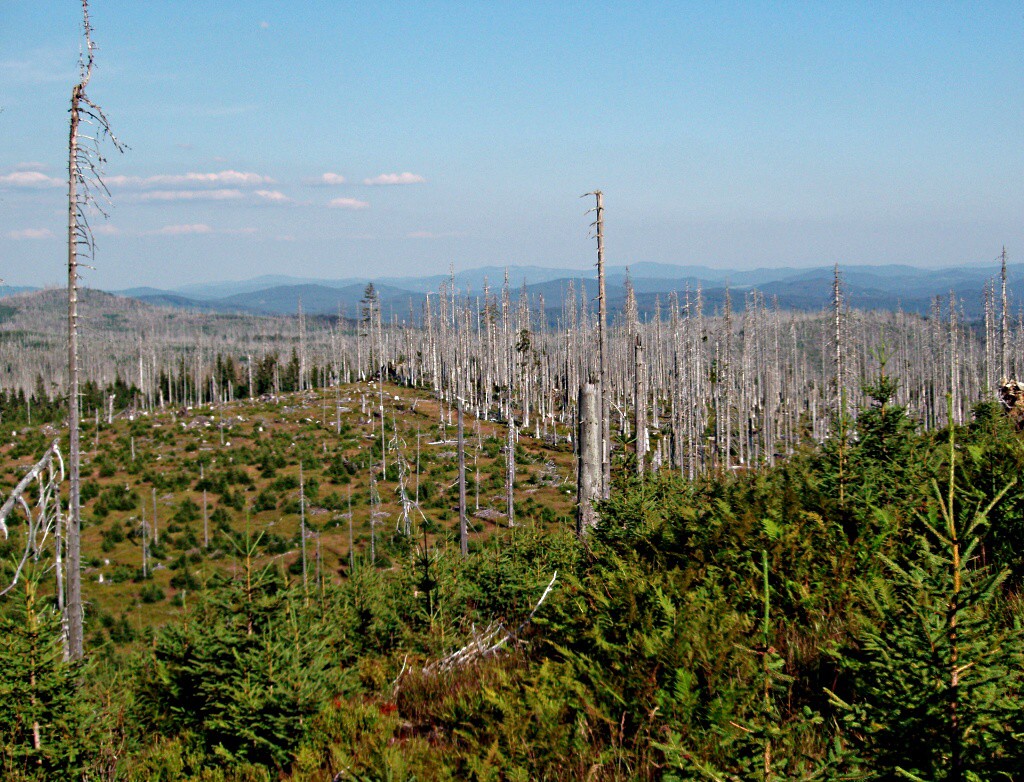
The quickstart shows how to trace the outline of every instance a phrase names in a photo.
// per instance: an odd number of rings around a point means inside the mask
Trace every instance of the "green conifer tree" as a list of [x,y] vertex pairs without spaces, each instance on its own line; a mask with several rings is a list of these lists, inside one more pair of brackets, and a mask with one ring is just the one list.
[[29,573],[22,581],[23,588],[10,593],[4,616],[0,618],[0,713],[0,777],[7,779],[73,779],[84,763],[83,708],[80,697],[80,663],[64,661],[62,638],[63,630],[60,615],[50,603],[39,595],[38,576]]
[[898,560],[883,558],[891,580],[876,579],[866,591],[871,610],[857,650],[849,652],[842,664],[852,676],[852,694],[845,699],[830,693],[843,718],[850,738],[861,752],[868,778],[925,780],[943,782],[1020,778],[1020,748],[1024,727],[1024,639],[1020,628],[1001,619],[1000,596],[1005,573],[980,566],[977,557],[990,510],[1004,495],[1006,488],[984,507],[977,503],[970,512],[968,492],[956,487],[956,447],[952,428],[949,443],[948,480],[945,495],[934,481],[934,499],[921,517],[913,551]]

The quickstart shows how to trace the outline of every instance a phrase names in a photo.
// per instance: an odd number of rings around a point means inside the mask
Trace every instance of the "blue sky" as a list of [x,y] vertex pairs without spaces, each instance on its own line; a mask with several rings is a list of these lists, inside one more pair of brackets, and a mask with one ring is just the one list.
[[[925,266],[991,262],[1005,243],[1013,257],[1024,249],[1024,7],[1018,3],[436,2],[119,2],[92,0],[98,66],[90,89],[130,151],[110,154],[106,175],[114,199],[87,282],[100,287],[159,286],[278,273],[329,278],[428,273],[493,264],[532,264],[585,269],[594,256],[580,194],[599,187],[606,193],[608,259],[616,265],[646,261],[738,268],[899,262]],[[79,49],[78,4],[73,0],[0,0],[0,277],[13,284],[59,283],[64,275],[63,237],[68,103]]]

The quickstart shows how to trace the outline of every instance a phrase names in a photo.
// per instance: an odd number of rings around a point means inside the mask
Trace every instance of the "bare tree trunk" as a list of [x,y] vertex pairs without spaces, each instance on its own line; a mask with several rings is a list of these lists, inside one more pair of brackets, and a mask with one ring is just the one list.
[[299,471],[300,531],[302,565],[303,587],[304,595],[308,603],[308,576],[307,563],[306,540],[305,509],[304,482],[303,469],[300,457]]
[[638,333],[635,338],[634,357],[634,367],[635,371],[634,386],[635,446],[637,465],[637,474],[642,477],[644,473],[647,448],[646,401],[644,355],[641,337]]
[[142,560],[142,574],[143,580],[148,579],[148,529],[145,518],[144,506],[141,513],[141,530],[142,544],[141,548]]
[[515,422],[509,419],[507,431],[506,456],[506,479],[505,483],[506,495],[506,513],[509,527],[515,527],[514,500],[514,488],[516,471],[515,450]]
[[204,468],[201,464],[201,481],[203,484],[202,498],[203,506],[204,542],[204,548],[209,548],[209,519],[208,512],[207,491],[204,474]]
[[1007,253],[1004,245],[1001,255],[1001,319],[1000,342],[1001,349],[1000,360],[1001,375],[1000,384],[1004,383],[1009,378],[1008,343],[1008,306],[1006,285],[1007,281]]
[[596,515],[592,503],[600,498],[601,486],[601,454],[600,421],[598,416],[597,389],[593,383],[585,383],[580,386],[578,399],[579,421],[578,443],[579,451],[577,476],[578,496],[577,532],[581,537],[586,535],[590,529],[596,526]]
[[153,526],[153,541],[154,545],[159,545],[158,519],[157,496],[157,491],[155,485],[152,489],[153,511],[152,528]]
[[68,201],[68,365],[69,483],[69,514],[67,526],[67,618],[69,657],[78,660],[83,656],[83,611],[81,589],[80,446],[78,296],[78,249],[81,244],[90,254],[93,248],[92,234],[85,216],[85,207],[97,204],[92,190],[106,191],[99,174],[103,160],[96,150],[83,149],[80,143],[80,126],[83,116],[96,127],[94,142],[105,134],[119,151],[124,147],[112,135],[104,113],[86,94],[94,63],[94,52],[87,0],[81,0],[84,45],[80,60],[80,80],[72,89],[69,131]]
[[606,500],[610,493],[610,384],[608,364],[609,360],[607,334],[607,302],[604,263],[603,206],[603,193],[596,189],[593,193],[596,199],[594,227],[596,231],[599,292],[599,352],[600,374],[601,424],[601,452],[602,474],[601,496]]
[[69,510],[67,528],[67,620],[70,654],[72,661],[83,657],[83,611],[81,590],[80,495],[80,436],[78,326],[78,263],[77,252],[80,232],[78,223],[79,207],[78,183],[80,179],[78,145],[79,141],[80,103],[84,88],[80,82],[72,91],[69,148],[68,235],[68,396],[69,452]]
[[352,502],[352,488],[350,482],[348,490],[348,515],[349,549],[349,573],[352,574],[355,572],[354,547],[353,521]]
[[459,503],[460,548],[462,557],[468,557],[468,525],[466,501],[465,467],[464,415],[462,397],[457,400],[458,409],[458,441],[457,445],[458,457],[458,481]]
[[840,273],[838,263],[834,268],[833,299],[833,316],[835,351],[835,376],[837,400],[836,412],[838,417],[844,416],[846,411],[845,380],[845,356],[843,342],[843,309]]

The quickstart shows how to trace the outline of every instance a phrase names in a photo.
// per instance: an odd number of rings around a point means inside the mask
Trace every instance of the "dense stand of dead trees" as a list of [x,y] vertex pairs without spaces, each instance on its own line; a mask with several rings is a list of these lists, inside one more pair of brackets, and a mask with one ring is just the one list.
[[[448,278],[413,316],[382,313],[379,303],[370,303],[360,321],[209,315],[158,310],[127,300],[105,298],[101,316],[91,304],[79,316],[82,376],[105,386],[118,376],[134,390],[103,400],[98,413],[102,419],[131,410],[218,404],[257,393],[336,385],[380,375],[401,384],[434,389],[440,398],[439,437],[455,431],[459,398],[467,416],[514,423],[514,439],[522,435],[576,443],[578,388],[590,380],[607,389],[612,448],[634,449],[638,436],[646,468],[670,466],[691,477],[703,470],[775,461],[805,437],[823,440],[841,404],[854,411],[865,402],[860,384],[878,370],[873,351],[884,342],[891,359],[889,371],[901,380],[896,399],[927,427],[943,426],[947,418],[946,395],[954,397],[953,419],[963,422],[977,400],[994,398],[1003,378],[1024,376],[1024,324],[1005,301],[999,281],[986,288],[984,322],[968,323],[957,298],[936,299],[927,318],[906,312],[864,312],[847,307],[840,283],[819,312],[782,311],[754,289],[743,292],[743,308],[733,308],[734,294],[717,311],[709,312],[700,289],[670,293],[648,318],[641,318],[628,282],[623,310],[610,319],[607,330],[607,384],[600,384],[599,305],[569,282],[556,317],[542,299],[514,289],[508,280],[479,292],[459,291]],[[62,387],[66,377],[59,339],[41,346],[49,330],[46,306],[21,309],[0,328],[21,331],[25,338],[0,340],[0,364],[8,368],[7,376],[31,393],[40,375]],[[387,398],[379,389],[374,404],[381,416]]]

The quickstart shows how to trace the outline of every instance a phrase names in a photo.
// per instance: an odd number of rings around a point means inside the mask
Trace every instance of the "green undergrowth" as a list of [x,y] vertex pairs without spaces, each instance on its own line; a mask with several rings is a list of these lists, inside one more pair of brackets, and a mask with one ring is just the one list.
[[[417,519],[412,536],[384,544],[376,567],[363,556],[326,578],[303,577],[279,554],[279,525],[232,529],[215,569],[196,561],[173,570],[196,577],[177,610],[137,624],[141,605],[122,627],[116,615],[100,635],[94,619],[84,668],[62,664],[51,601],[33,587],[5,597],[0,663],[0,700],[18,705],[0,718],[2,774],[13,779],[228,780],[852,780],[1016,780],[1024,763],[1024,663],[1018,539],[1024,488],[1016,479],[1024,458],[1022,438],[995,407],[980,405],[970,425],[922,434],[891,400],[892,382],[881,378],[856,422],[840,421],[824,446],[808,443],[777,467],[712,474],[688,482],[667,470],[638,479],[628,453],[616,464],[615,485],[594,532],[580,541],[569,523],[530,523],[477,535],[465,560],[437,519]],[[489,637],[486,653],[451,662],[451,654]],[[32,746],[32,725],[39,725],[41,746]]]

